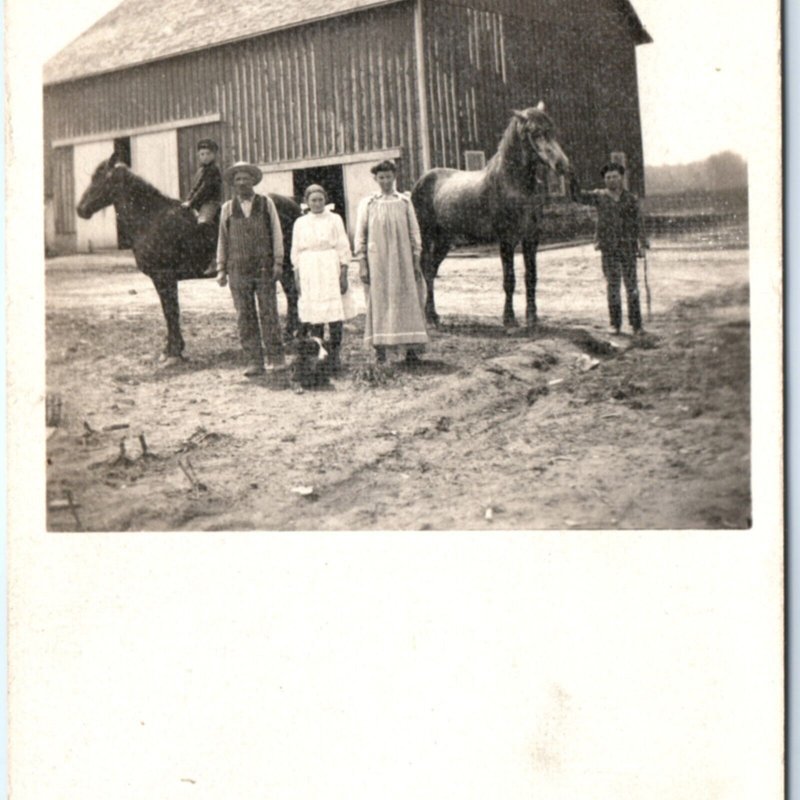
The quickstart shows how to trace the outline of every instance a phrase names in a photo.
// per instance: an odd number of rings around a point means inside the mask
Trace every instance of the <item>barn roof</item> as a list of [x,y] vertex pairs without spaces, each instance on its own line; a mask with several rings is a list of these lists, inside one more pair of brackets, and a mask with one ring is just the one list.
[[44,70],[44,84],[59,83],[190,52],[349,12],[392,3],[399,0],[267,0],[247,0],[241,3],[200,0],[125,0],[106,15],[46,63]]
[[[223,2],[216,0],[125,0],[46,63],[44,70],[44,84],[61,83],[216,46],[313,21],[341,15],[346,13],[398,2],[400,0],[247,0],[243,3]],[[639,44],[652,42],[629,0],[618,0],[630,24],[635,41]]]
[[646,44],[654,42],[652,38],[645,28],[641,21],[630,0],[620,0],[623,7],[623,11],[631,27],[635,40],[637,44]]

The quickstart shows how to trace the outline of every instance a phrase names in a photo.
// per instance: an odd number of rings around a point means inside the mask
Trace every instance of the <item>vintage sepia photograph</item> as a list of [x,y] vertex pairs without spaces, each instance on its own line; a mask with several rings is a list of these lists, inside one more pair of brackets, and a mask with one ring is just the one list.
[[727,0],[259,0],[235,5],[227,0],[11,0],[6,5],[6,245],[10,787],[14,800],[228,800],[583,800],[779,800],[785,781],[781,19],[779,4]]
[[746,529],[752,525],[748,140],[739,115],[748,66],[747,25],[720,23],[718,2],[684,3],[687,22],[655,0],[351,0],[232,3],[190,0],[96,0],[70,19],[70,41],[54,40],[42,71],[46,324],[47,524],[51,531],[217,530]]

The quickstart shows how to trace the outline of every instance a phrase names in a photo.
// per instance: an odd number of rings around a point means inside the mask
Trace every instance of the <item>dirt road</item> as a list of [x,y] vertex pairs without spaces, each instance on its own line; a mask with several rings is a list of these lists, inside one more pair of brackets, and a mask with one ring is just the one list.
[[[597,255],[590,247],[552,250],[540,254],[539,308],[541,324],[532,336],[520,329],[507,333],[499,323],[503,297],[498,257],[449,258],[437,283],[437,301],[444,325],[433,334],[424,365],[415,371],[391,364],[373,385],[364,379],[363,314],[346,327],[344,361],[349,367],[329,391],[296,393],[276,379],[245,380],[229,292],[210,282],[190,281],[180,287],[188,363],[174,371],[158,371],[155,361],[163,343],[164,325],[154,289],[125,256],[94,255],[50,260],[47,265],[47,377],[52,429],[48,441],[48,517],[51,530],[428,529],[648,528],[738,528],[750,525],[749,331],[747,250],[709,248],[696,238],[656,240],[649,262],[654,315],[643,343],[607,338],[604,286]],[[523,275],[519,263],[516,311],[524,319]]]

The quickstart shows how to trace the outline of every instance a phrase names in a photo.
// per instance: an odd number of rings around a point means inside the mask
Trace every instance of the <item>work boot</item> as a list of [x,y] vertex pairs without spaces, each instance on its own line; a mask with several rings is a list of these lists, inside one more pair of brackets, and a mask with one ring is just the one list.
[[332,375],[336,375],[341,371],[340,346],[330,346],[329,351],[327,369],[328,367],[328,373]]
[[260,363],[253,363],[248,366],[244,373],[244,377],[256,377],[264,374],[265,370],[264,365]]
[[405,358],[405,363],[409,366],[419,366],[421,363],[421,359],[418,353],[414,349],[410,349],[406,351]]

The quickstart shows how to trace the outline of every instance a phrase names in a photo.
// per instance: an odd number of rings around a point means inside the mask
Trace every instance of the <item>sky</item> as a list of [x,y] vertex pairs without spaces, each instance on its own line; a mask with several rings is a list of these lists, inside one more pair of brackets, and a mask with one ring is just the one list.
[[[753,85],[754,56],[751,45],[752,31],[763,24],[770,4],[748,0],[634,0],[635,9],[655,42],[637,49],[645,162],[651,165],[685,163],[725,150],[732,150],[747,158],[751,131],[742,119],[749,90]],[[116,5],[119,0],[81,0],[80,4],[51,0],[36,0],[40,12],[38,42],[43,61],[52,56]],[[763,65],[763,53],[758,53],[759,62]]]

